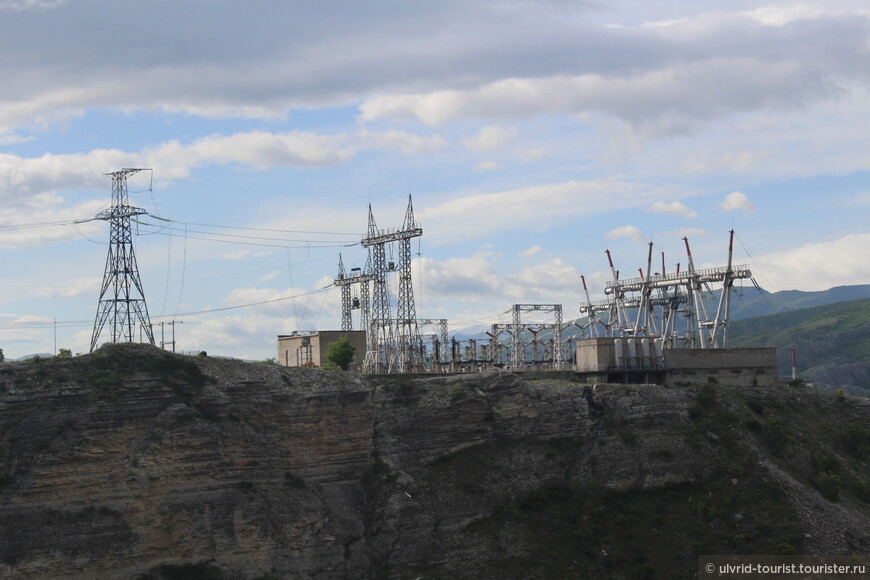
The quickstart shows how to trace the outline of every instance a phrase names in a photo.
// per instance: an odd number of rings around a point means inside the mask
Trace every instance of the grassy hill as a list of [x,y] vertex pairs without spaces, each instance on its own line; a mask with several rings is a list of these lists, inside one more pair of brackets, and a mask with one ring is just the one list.
[[791,350],[796,349],[799,375],[813,380],[820,386],[831,388],[842,388],[851,394],[870,395],[870,298],[866,298],[735,321],[731,324],[729,346],[775,346],[778,350],[779,373],[787,377],[791,371]]

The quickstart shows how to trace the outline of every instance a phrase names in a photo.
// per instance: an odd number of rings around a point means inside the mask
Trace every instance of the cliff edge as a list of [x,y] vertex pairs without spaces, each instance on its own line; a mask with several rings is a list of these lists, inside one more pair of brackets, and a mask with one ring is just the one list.
[[870,408],[864,400],[793,388],[642,385],[586,385],[555,374],[552,379],[525,380],[513,373],[373,377],[177,355],[144,345],[108,345],[87,356],[0,364],[0,578],[409,578],[694,577],[697,554],[760,553],[833,554],[870,552]]

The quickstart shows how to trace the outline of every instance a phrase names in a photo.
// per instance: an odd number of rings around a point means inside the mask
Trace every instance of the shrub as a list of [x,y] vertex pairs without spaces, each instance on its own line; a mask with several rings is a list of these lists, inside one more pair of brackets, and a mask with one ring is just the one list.
[[824,497],[830,501],[837,501],[839,498],[839,493],[841,485],[841,479],[838,474],[829,472],[820,472],[818,479],[818,488],[823,497]]
[[329,345],[324,358],[328,362],[334,364],[342,370],[347,371],[356,354],[356,349],[352,344],[347,336],[343,336]]

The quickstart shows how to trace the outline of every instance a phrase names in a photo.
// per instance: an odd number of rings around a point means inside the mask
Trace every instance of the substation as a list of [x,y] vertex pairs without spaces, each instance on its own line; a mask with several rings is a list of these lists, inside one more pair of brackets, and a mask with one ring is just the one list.
[[[521,373],[559,372],[590,382],[633,383],[691,383],[715,381],[726,384],[771,385],[778,383],[775,348],[728,349],[728,330],[731,302],[735,280],[752,279],[749,267],[732,263],[734,234],[731,230],[725,267],[695,269],[688,238],[684,238],[687,268],[667,273],[663,254],[660,271],[653,271],[653,245],[650,241],[645,270],[639,268],[637,277],[622,280],[607,249],[612,278],[603,290],[607,299],[591,302],[585,277],[580,276],[584,297],[575,306],[580,316],[566,323],[562,304],[513,304],[504,313],[510,322],[493,322],[482,338],[458,339],[449,335],[448,320],[417,318],[412,277],[412,240],[422,236],[423,230],[416,221],[410,194],[402,225],[394,228],[378,228],[369,204],[367,233],[359,245],[367,250],[364,267],[346,270],[341,254],[333,283],[341,292],[341,329],[308,331],[298,329],[278,337],[277,363],[286,366],[321,367],[329,345],[342,337],[348,337],[358,352],[352,369],[367,374],[426,373],[466,373],[498,368]],[[140,342],[155,343],[132,243],[131,220],[148,212],[129,204],[126,178],[142,169],[124,169],[107,174],[112,178],[112,205],[92,218],[110,222],[110,242],[90,348],[98,346],[102,331],[108,331],[112,342],[135,342],[137,330]]]
[[[416,318],[411,269],[411,240],[422,235],[422,229],[415,221],[410,195],[404,221],[400,228],[378,229],[370,205],[367,234],[360,244],[369,250],[363,268],[346,269],[340,254],[334,284],[341,290],[341,330],[337,331],[299,332],[279,337],[278,364],[302,360],[289,351],[306,348],[322,352],[343,332],[356,345],[365,344],[364,353],[358,355],[353,368],[364,373],[467,373],[496,368],[525,373],[560,371],[590,382],[635,383],[691,383],[715,381],[726,384],[773,385],[778,381],[775,348],[728,348],[728,325],[735,280],[752,279],[748,265],[732,265],[734,234],[731,230],[725,267],[695,269],[688,238],[684,238],[687,268],[667,273],[663,254],[661,271],[653,272],[653,245],[650,241],[645,271],[639,269],[637,278],[621,279],[608,249],[606,253],[613,278],[603,290],[608,299],[592,302],[584,276],[580,277],[585,299],[576,304],[580,317],[566,323],[562,304],[513,304],[507,312],[510,322],[493,322],[483,339],[449,337],[448,320]],[[391,277],[398,277],[398,292],[391,292]],[[308,357],[303,364],[314,365]]]

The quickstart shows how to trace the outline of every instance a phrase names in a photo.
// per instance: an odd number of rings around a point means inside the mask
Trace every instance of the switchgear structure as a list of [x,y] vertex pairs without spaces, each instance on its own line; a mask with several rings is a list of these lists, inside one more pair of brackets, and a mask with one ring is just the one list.
[[[342,305],[341,326],[341,331],[353,331],[353,325],[352,310],[360,309],[360,329],[368,332],[370,324],[370,284],[375,278],[371,273],[371,253],[364,269],[352,268],[348,276],[340,254],[339,259],[338,275],[334,280],[334,285],[341,289],[341,301]],[[359,285],[358,297],[354,295],[353,289],[354,285]]]
[[[368,228],[367,237],[361,240],[361,246],[371,248],[373,285],[370,321],[367,329],[367,350],[363,365],[364,372],[412,372],[424,369],[422,341],[417,323],[411,275],[411,256],[410,239],[422,236],[422,230],[415,222],[410,194],[404,222],[401,230],[378,230],[369,205]],[[394,320],[391,315],[387,274],[397,269],[399,273],[399,285],[397,299],[397,315]],[[399,242],[399,265],[386,262],[386,245],[394,242]]]
[[112,343],[125,342],[134,342],[137,325],[141,339],[154,346],[153,332],[147,308],[132,241],[131,218],[147,213],[146,210],[128,205],[127,177],[143,169],[125,168],[108,174],[112,179],[112,200],[111,207],[97,214],[94,218],[110,222],[110,241],[92,337],[90,351],[94,350],[98,345],[102,330],[109,325]]

